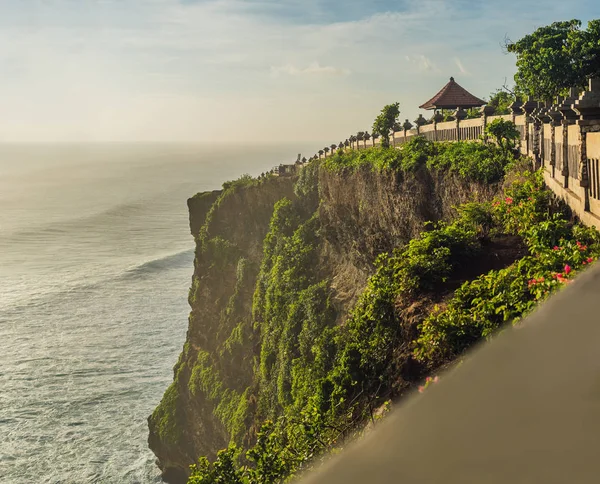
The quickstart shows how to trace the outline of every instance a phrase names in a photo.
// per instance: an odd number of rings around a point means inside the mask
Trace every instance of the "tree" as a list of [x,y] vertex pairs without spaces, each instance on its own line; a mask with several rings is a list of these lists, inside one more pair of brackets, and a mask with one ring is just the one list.
[[359,131],[356,136],[357,144],[357,149],[361,148],[360,147],[360,144],[357,142],[363,141],[364,133],[365,132]]
[[365,149],[366,147],[366,143],[371,139],[371,135],[367,132],[365,132],[363,136],[364,143]]
[[334,142],[330,147],[332,155],[334,153],[337,147],[337,146]]
[[397,101],[396,103],[390,104],[383,107],[380,113],[374,121],[372,128],[372,132],[381,136],[381,145],[386,148],[390,146],[390,134],[400,115],[399,104]]
[[328,152],[329,152],[330,148],[328,147],[324,147],[323,150],[325,154],[325,158],[326,157]]
[[500,147],[507,152],[515,148],[515,144],[520,137],[520,134],[515,125],[512,121],[508,121],[498,118],[497,118],[486,126],[485,134],[493,138]]
[[467,119],[469,119],[480,118],[482,115],[481,111],[479,109],[475,108],[471,108],[466,111],[467,113]]
[[494,107],[494,114],[500,115],[511,114],[510,106],[516,99],[515,95],[506,91],[502,89],[498,89],[493,93],[491,93],[489,101],[487,103],[488,106]]
[[321,148],[318,152],[319,156],[320,159],[323,154],[324,152]]
[[550,100],[558,95],[565,94],[568,88],[573,87],[584,89],[588,78],[600,76],[600,19],[591,20],[586,30],[581,30],[581,21],[574,19],[569,21],[557,22],[541,28],[515,42],[506,41],[506,50],[516,55],[517,72],[514,77],[517,94],[526,94],[541,100]]

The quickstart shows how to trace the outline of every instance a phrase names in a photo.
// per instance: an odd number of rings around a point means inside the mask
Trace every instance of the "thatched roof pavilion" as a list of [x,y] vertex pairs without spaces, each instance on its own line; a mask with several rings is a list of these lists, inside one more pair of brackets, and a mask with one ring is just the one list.
[[486,102],[478,98],[456,83],[453,77],[451,77],[449,82],[432,98],[420,106],[421,109],[431,110],[444,109],[450,109],[454,110],[459,108],[466,109],[483,106]]

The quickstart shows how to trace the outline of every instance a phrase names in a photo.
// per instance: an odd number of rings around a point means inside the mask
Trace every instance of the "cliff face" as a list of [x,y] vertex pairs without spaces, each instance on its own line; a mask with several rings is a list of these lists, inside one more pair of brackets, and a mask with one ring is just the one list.
[[193,281],[189,296],[191,311],[186,342],[174,370],[174,381],[149,420],[149,445],[156,455],[166,481],[176,483],[185,482],[189,466],[201,455],[212,456],[231,441],[246,446],[255,438],[257,427],[263,419],[276,416],[292,408],[308,392],[296,384],[311,378],[298,376],[305,360],[317,365],[309,349],[329,325],[342,324],[373,271],[373,262],[378,255],[403,245],[422,231],[426,221],[448,220],[454,213],[453,206],[475,198],[486,201],[496,193],[496,187],[466,182],[451,174],[421,170],[413,174],[390,170],[378,172],[366,167],[353,171],[328,171],[315,164],[303,169],[299,178],[269,178],[259,182],[233,183],[221,191],[200,194],[189,200],[191,230],[197,242]]

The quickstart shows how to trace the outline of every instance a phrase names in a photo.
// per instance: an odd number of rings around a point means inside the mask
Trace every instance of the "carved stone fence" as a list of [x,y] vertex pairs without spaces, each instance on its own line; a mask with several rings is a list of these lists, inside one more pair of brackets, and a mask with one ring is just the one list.
[[[588,89],[579,95],[577,89],[571,89],[569,97],[557,98],[555,103],[540,102],[529,99],[523,103],[517,102],[511,105],[512,114],[496,116],[492,115],[494,109],[487,105],[481,108],[481,118],[467,119],[466,113],[460,109],[455,112],[453,121],[441,122],[442,117],[438,114],[433,117],[433,123],[429,124],[422,116],[417,119],[414,126],[407,120],[402,126],[404,130],[395,132],[391,140],[394,146],[400,146],[415,136],[421,135],[432,141],[483,140],[486,124],[497,118],[513,121],[520,133],[519,148],[522,153],[532,157],[537,167],[543,167],[546,182],[556,195],[565,200],[579,218],[585,223],[600,228],[600,79],[590,79]],[[369,147],[380,142],[371,140],[365,147]]]

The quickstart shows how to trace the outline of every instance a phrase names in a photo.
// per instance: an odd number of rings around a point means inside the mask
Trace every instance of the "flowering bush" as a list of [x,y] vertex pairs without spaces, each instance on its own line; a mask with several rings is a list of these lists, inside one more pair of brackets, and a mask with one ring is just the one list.
[[436,376],[434,377],[427,377],[425,381],[424,385],[419,386],[418,389],[419,393],[422,393],[432,384],[438,383],[440,377]]
[[416,358],[423,361],[456,356],[480,339],[493,335],[500,326],[507,322],[516,322],[533,309],[535,305],[572,280],[578,273],[596,260],[600,254],[600,234],[594,229],[569,222],[564,215],[552,207],[549,190],[544,189],[540,173],[524,174],[505,193],[503,197],[492,203],[492,212],[496,232],[521,236],[530,254],[506,268],[498,271],[492,271],[462,285],[443,309],[437,307],[421,325],[414,353]]

